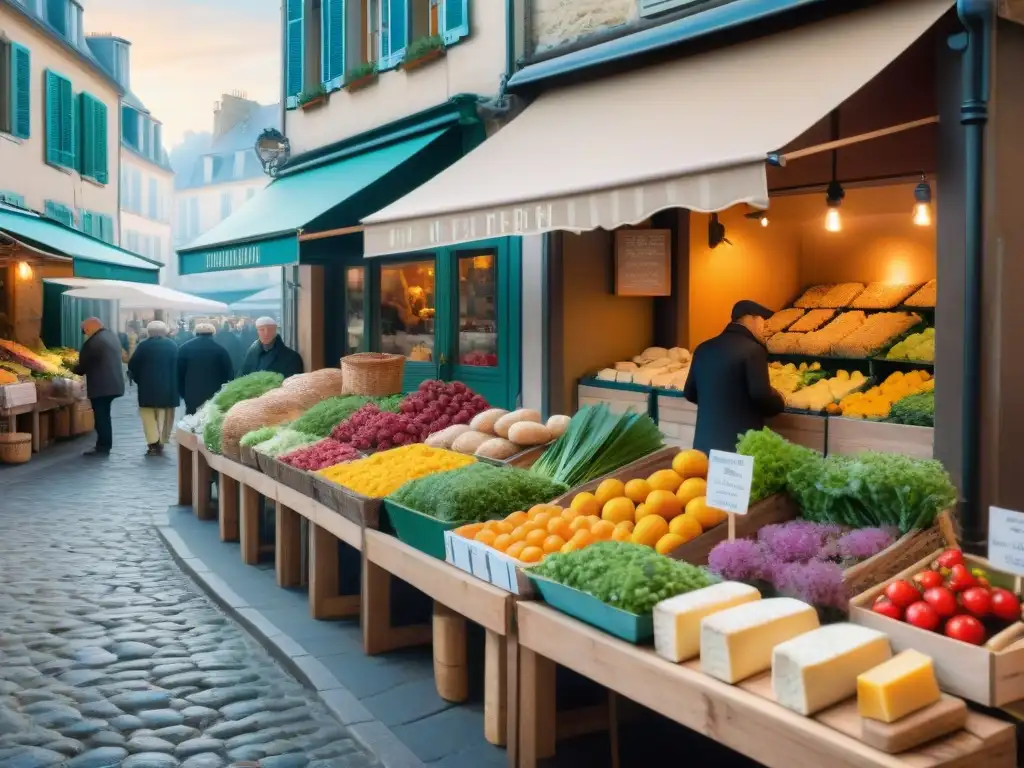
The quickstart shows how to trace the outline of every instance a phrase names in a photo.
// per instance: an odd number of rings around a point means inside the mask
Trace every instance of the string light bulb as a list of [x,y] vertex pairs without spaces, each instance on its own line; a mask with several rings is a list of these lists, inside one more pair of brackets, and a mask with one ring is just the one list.
[[930,185],[922,175],[922,180],[915,188],[914,193],[915,201],[912,221],[916,226],[926,227],[932,225],[932,216],[931,205],[932,197]]
[[32,279],[33,275],[33,271],[30,265],[24,261],[20,261],[17,266],[17,274],[20,279],[26,281]]
[[761,210],[746,213],[744,218],[757,221],[761,227],[766,227],[769,225],[769,221],[767,211]]
[[826,196],[826,203],[828,207],[824,224],[826,231],[831,232],[839,232],[842,228],[842,223],[839,209],[845,196],[845,192],[837,180],[833,179],[828,186]]

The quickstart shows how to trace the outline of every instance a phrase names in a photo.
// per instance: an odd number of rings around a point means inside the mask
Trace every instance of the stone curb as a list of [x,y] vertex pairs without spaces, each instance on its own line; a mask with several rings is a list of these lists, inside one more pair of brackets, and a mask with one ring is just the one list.
[[194,555],[177,532],[167,525],[166,515],[154,515],[156,530],[175,561],[222,609],[242,625],[264,648],[296,678],[315,693],[341,724],[345,726],[387,768],[426,768],[424,764],[383,723],[376,719],[321,662],[244,600],[222,579],[211,571],[205,563]]

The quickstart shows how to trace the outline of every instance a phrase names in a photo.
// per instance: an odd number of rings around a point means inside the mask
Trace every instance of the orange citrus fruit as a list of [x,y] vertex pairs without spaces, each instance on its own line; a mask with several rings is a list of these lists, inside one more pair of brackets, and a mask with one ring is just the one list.
[[570,522],[582,514],[577,510],[570,507],[564,509],[561,513],[561,517]]
[[556,510],[560,511],[560,509],[547,504],[539,504],[534,506],[529,510],[528,515],[530,520],[534,520],[538,516],[542,514],[547,514],[549,515]]
[[616,526],[611,537],[613,541],[624,542],[630,541],[631,535],[631,530],[618,526]]
[[635,511],[634,503],[628,498],[624,496],[620,496],[610,500],[603,506],[601,516],[603,520],[615,523],[634,519]]
[[708,470],[708,457],[702,452],[695,449],[689,449],[681,452],[674,457],[672,464],[673,470],[679,475],[684,478],[698,477],[706,478]]
[[705,495],[706,491],[706,479],[695,477],[691,477],[683,481],[676,493],[676,495],[680,502],[683,508],[694,498]]
[[724,522],[728,519],[728,513],[722,510],[708,506],[705,496],[699,496],[690,501],[687,505],[686,509],[687,515],[692,515],[701,526],[706,529],[716,526]]
[[666,520],[670,520],[683,512],[683,508],[675,493],[667,490],[655,490],[649,495],[648,499],[645,503],[648,512],[658,515]]
[[521,562],[533,563],[538,562],[543,559],[544,553],[540,547],[536,546],[527,546],[520,554],[518,558]]
[[633,479],[626,483],[624,489],[624,495],[636,504],[644,502],[651,490],[651,488],[646,479]]
[[663,469],[655,472],[646,480],[652,490],[662,490],[674,493],[678,488],[684,479],[674,471],[670,469]]
[[528,520],[528,516],[526,512],[522,511],[515,511],[506,517],[505,521],[515,527],[520,525]]
[[611,540],[615,528],[615,524],[608,520],[601,520],[593,525],[590,529],[590,532],[596,540]]
[[576,531],[589,529],[590,525],[591,525],[590,518],[586,516],[578,516],[571,522],[570,527],[571,531],[576,532]]
[[476,534],[475,540],[490,547],[494,542],[498,534],[492,530],[485,529]]
[[680,544],[687,542],[699,536],[703,533],[703,528],[698,519],[694,516],[690,514],[683,514],[670,521],[669,528],[670,534],[680,537]]
[[559,535],[552,534],[546,537],[542,546],[544,553],[550,553],[559,552],[566,543],[565,539]]
[[513,530],[511,537],[513,542],[520,542],[524,541],[527,535],[531,531],[524,525],[520,525]]
[[578,548],[582,548],[594,542],[594,538],[592,534],[589,530],[581,529],[574,533],[570,543],[575,543]]
[[598,504],[602,507],[609,501],[614,498],[620,497],[625,495],[625,487],[623,482],[617,479],[610,478],[601,482],[595,492],[594,495],[597,500]]
[[641,519],[649,514],[653,514],[653,511],[648,507],[646,503],[641,503],[643,504],[638,505],[635,512],[634,519],[635,522],[639,522]]
[[508,533],[498,534],[491,546],[498,551],[505,552],[513,542],[512,535]]
[[472,538],[484,528],[484,523],[473,523],[462,526],[457,530],[458,534],[467,538]]
[[685,542],[681,536],[670,532],[660,537],[655,546],[656,552],[663,555],[667,555]]
[[546,529],[534,529],[529,532],[524,539],[529,546],[540,546],[547,537],[548,535]]
[[581,492],[574,497],[569,508],[582,515],[599,514],[601,506],[594,494],[587,492]]
[[570,523],[560,516],[555,517],[548,521],[547,528],[548,534],[557,535],[565,539],[571,538],[571,528]]
[[524,541],[517,541],[512,544],[505,550],[505,554],[515,559],[518,559],[527,545]]
[[625,521],[616,525],[616,529],[622,529],[627,531],[631,533],[635,527],[635,523],[631,521]]
[[546,529],[547,524],[551,518],[551,512],[542,512],[531,519],[530,523],[531,522],[541,527]]

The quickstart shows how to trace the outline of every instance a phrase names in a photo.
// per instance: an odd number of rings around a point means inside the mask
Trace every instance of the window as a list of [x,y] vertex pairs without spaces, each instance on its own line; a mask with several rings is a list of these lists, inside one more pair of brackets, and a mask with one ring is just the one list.
[[0,40],[0,132],[5,132],[20,138],[30,137],[31,119],[30,103],[31,81],[30,53],[27,48],[17,44]]
[[128,230],[126,234],[126,242],[127,240],[126,249],[135,253],[139,253],[139,233],[133,230]]
[[435,270],[433,260],[427,260],[381,266],[381,294],[380,317],[381,351],[403,355],[411,361],[432,362],[434,358]]
[[84,32],[82,20],[83,14],[82,8],[77,3],[68,2],[68,28],[66,37],[72,44],[80,47],[84,45]]
[[162,125],[158,123],[153,123],[153,151],[151,156],[154,161],[158,163],[163,163],[162,133]]
[[327,90],[340,87],[345,75],[345,41],[346,35],[345,12],[345,0],[321,0],[321,41],[322,45],[321,56],[321,80]]
[[139,117],[138,112],[126,105],[122,107],[122,137],[125,142],[134,149],[138,150],[140,146],[139,139]]
[[212,183],[213,173],[213,156],[205,156],[203,159],[203,173],[204,183],[208,184]]
[[243,150],[235,151],[233,174],[236,179],[239,179],[243,177],[245,173],[245,161],[247,152]]
[[0,202],[8,205],[23,208],[27,208],[24,196],[13,192],[0,190]]
[[113,220],[110,216],[86,210],[80,211],[81,231],[96,238],[109,243],[113,243]]
[[72,169],[76,168],[76,139],[75,102],[70,81],[50,70],[46,70],[45,76],[46,98],[45,113],[46,135],[46,163]]
[[65,225],[71,227],[75,227],[75,214],[73,209],[63,204],[50,200],[45,200],[44,215]]
[[150,219],[159,220],[159,200],[158,183],[156,178],[149,178],[148,198],[147,202],[148,206],[148,214]]
[[458,303],[459,365],[496,367],[498,363],[495,254],[491,253],[468,255],[460,255],[458,261]]
[[70,4],[68,0],[45,0],[46,18],[47,23],[63,36],[68,37],[69,29]]
[[147,157],[151,156],[152,150],[152,143],[151,122],[149,118],[142,116],[140,118],[142,142],[141,149],[142,154]]
[[104,103],[87,93],[81,93],[79,111],[81,130],[79,169],[82,175],[93,179],[102,184],[108,183],[108,157],[107,108]]
[[402,61],[408,40],[408,13],[407,0],[379,0],[380,14],[378,51],[379,49],[379,69],[388,69],[393,68]]
[[297,97],[302,92],[304,84],[304,67],[305,57],[304,42],[305,38],[304,22],[305,0],[286,0],[287,11],[286,34],[285,73],[286,94],[289,98],[289,106],[295,106]]

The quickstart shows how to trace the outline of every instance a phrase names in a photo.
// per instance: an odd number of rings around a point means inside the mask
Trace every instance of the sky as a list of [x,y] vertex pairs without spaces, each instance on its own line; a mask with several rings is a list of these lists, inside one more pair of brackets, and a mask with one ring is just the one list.
[[211,131],[214,105],[224,93],[239,91],[262,103],[276,103],[280,98],[280,0],[82,0],[86,34],[110,33],[131,41],[131,89],[163,125],[164,143],[169,150],[189,131]]

